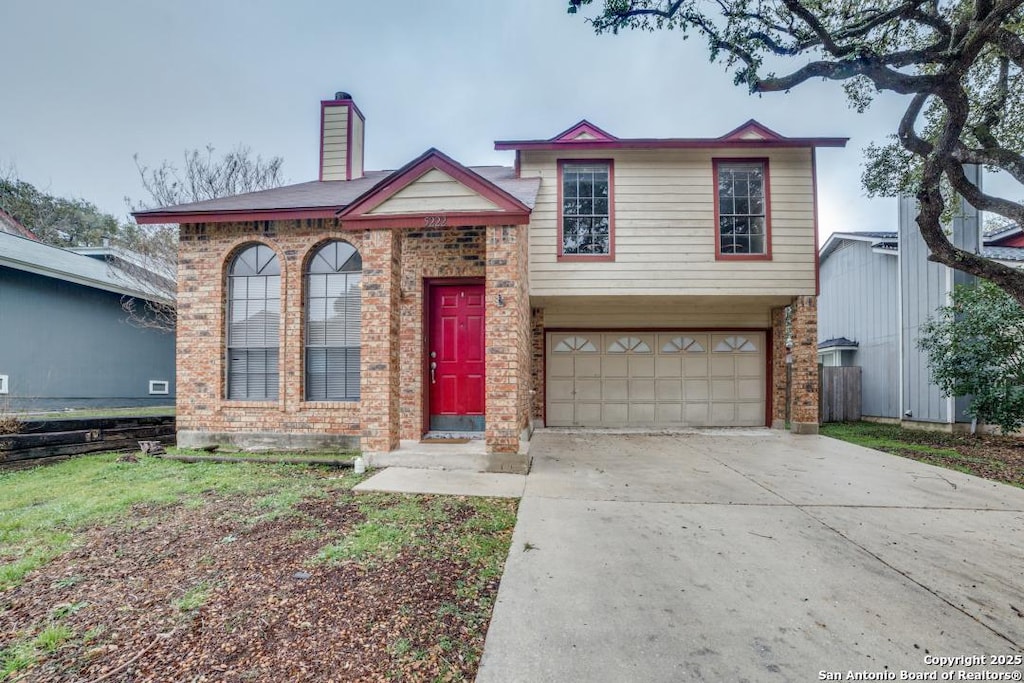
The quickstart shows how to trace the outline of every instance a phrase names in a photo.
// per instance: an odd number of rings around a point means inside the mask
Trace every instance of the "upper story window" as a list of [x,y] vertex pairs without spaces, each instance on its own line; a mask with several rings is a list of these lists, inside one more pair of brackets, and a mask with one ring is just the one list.
[[766,160],[756,159],[731,160],[715,159],[714,166],[717,193],[716,202],[716,233],[717,237],[716,254],[719,258],[770,258],[770,218],[768,188],[768,165]]
[[228,273],[227,378],[226,398],[241,400],[276,400],[278,396],[279,374],[279,341],[281,273],[277,255],[268,245],[254,244],[240,250],[232,260]]
[[583,260],[612,260],[614,251],[613,165],[611,161],[559,161],[561,207],[559,216],[560,226],[559,256]]
[[352,401],[360,398],[361,300],[361,286],[362,266],[360,255],[353,245],[341,240],[329,242],[319,248],[309,261],[306,274],[305,396],[307,400]]

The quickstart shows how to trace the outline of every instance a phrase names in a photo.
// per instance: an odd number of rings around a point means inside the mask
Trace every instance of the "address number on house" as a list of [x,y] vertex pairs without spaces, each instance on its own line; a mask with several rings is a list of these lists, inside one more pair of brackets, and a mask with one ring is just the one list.
[[447,215],[429,215],[424,217],[424,225],[429,228],[434,227],[443,227],[447,225]]

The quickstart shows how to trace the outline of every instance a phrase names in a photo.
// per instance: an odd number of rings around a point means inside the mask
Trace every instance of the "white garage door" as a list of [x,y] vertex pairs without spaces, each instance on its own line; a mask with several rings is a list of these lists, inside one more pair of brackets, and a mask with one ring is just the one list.
[[765,425],[766,369],[764,332],[730,331],[715,333],[694,333],[584,332],[552,333],[547,334],[547,425],[596,427],[761,426]]

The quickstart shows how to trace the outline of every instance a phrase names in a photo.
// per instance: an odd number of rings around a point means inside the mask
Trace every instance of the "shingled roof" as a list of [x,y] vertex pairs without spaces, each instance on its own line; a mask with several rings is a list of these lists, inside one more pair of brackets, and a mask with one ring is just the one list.
[[[203,222],[204,216],[217,217],[266,213],[266,220],[289,218],[301,212],[311,217],[332,218],[354,201],[390,177],[395,171],[367,171],[363,177],[348,181],[312,181],[228,197],[137,212],[133,214],[139,223],[169,222]],[[535,204],[540,182],[539,178],[517,178],[513,168],[502,166],[474,166],[466,169],[511,195],[532,210]]]
[[0,231],[0,266],[53,278],[97,289],[154,301],[165,300],[166,294],[157,290],[149,284],[134,278],[126,272],[110,265],[107,261],[76,253],[24,237]]

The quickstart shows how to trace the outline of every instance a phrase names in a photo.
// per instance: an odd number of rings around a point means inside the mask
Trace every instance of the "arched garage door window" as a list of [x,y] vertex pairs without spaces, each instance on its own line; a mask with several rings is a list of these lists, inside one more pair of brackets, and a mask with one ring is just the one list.
[[309,261],[306,274],[305,396],[307,400],[348,401],[358,400],[360,395],[361,293],[361,258],[355,247],[345,241],[332,241],[320,248]]
[[240,250],[231,262],[228,274],[227,382],[227,398],[238,400],[276,400],[278,396],[279,372],[280,268],[276,253],[268,245],[254,244]]

